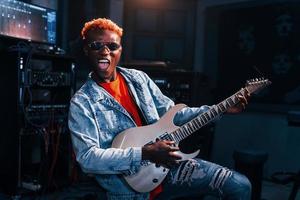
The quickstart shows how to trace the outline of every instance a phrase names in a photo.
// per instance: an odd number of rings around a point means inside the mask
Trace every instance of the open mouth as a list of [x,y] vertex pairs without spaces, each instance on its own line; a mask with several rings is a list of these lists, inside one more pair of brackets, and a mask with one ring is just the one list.
[[111,62],[107,59],[101,59],[99,60],[98,61],[98,66],[100,70],[105,70],[109,67],[110,63]]

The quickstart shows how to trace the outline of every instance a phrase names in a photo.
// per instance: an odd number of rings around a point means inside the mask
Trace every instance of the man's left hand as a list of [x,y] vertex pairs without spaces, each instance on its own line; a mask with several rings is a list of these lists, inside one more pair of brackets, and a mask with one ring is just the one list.
[[250,96],[248,92],[247,92],[243,95],[241,94],[236,97],[239,99],[239,103],[232,107],[227,110],[227,113],[234,114],[239,113],[246,108],[247,103],[248,105],[248,100]]

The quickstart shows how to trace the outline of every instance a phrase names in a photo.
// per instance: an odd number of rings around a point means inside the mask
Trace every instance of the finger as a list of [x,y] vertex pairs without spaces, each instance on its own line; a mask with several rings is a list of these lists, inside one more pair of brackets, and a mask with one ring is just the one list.
[[173,146],[175,143],[175,141],[165,140],[163,140],[165,144],[170,145],[168,146]]
[[169,150],[172,152],[177,151],[179,151],[179,147],[175,146],[170,146]]
[[169,152],[169,154],[172,158],[173,159],[178,160],[182,159],[182,155],[181,157],[178,153],[174,152]]
[[250,92],[246,90],[245,96],[248,98],[250,97]]
[[248,101],[246,97],[242,95],[238,95],[238,97],[239,101],[247,105],[248,103]]
[[165,141],[165,144],[171,147],[176,147],[176,142],[174,141]]
[[244,98],[244,102],[247,106],[248,103],[248,99],[246,97],[242,97]]
[[246,109],[246,105],[247,104],[243,103],[241,104],[243,109]]

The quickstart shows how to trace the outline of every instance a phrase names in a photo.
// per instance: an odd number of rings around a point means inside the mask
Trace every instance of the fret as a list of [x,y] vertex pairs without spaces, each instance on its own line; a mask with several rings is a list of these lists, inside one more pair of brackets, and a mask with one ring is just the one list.
[[166,140],[166,136],[164,135],[162,135],[158,137],[160,138],[158,139],[162,140]]
[[200,127],[197,121],[197,118],[192,119],[189,123],[191,123],[194,129],[196,130],[200,129]]
[[223,102],[222,102],[218,104],[219,107],[222,112],[225,112],[226,110],[226,109],[223,104]]
[[236,93],[239,95],[245,96],[243,95],[245,95],[247,90],[244,88],[243,88]]
[[184,129],[182,128],[180,128],[180,131],[178,137],[179,135],[180,140],[181,140],[185,137],[183,136],[184,134]]
[[181,134],[181,130],[179,130],[176,135],[178,141],[181,141],[181,136],[180,138]]
[[204,115],[202,114],[200,117],[201,120],[203,124],[206,124],[207,121]]
[[180,140],[184,139],[185,131],[185,127],[182,127],[180,133],[179,138],[180,136]]
[[239,95],[243,95],[243,91],[238,92],[235,96],[234,94],[234,100],[236,104],[237,102],[238,104],[239,100],[237,96]]
[[207,115],[206,117],[205,113],[202,114],[204,122],[206,123],[208,120]]
[[180,141],[181,141],[180,134],[181,133],[177,132],[176,135],[177,140]]
[[170,133],[169,136],[171,139],[169,140],[174,141],[176,142],[174,143],[176,143],[180,142],[176,139],[174,132],[172,133]]
[[224,112],[224,107],[220,106],[223,104],[219,103],[217,106],[220,111],[223,112]]
[[198,130],[200,127],[197,126],[197,122],[196,124],[194,120],[192,122],[191,120],[192,127],[193,125],[194,130]]
[[229,99],[226,99],[225,102],[228,107],[227,108],[232,106],[229,101]]
[[170,141],[174,141],[174,139],[171,134],[166,134],[166,139]]
[[194,132],[193,124],[189,123],[187,125],[189,130],[189,134],[193,132]]
[[196,126],[191,122],[189,124],[191,128],[191,132],[190,133],[194,132],[198,129],[194,127]]
[[239,101],[236,95],[232,96],[231,100],[233,101],[234,105],[238,103]]
[[188,135],[189,135],[195,131],[195,129],[194,129],[192,124],[190,123],[186,124],[188,125],[188,131],[189,129]]
[[210,122],[211,118],[207,112],[205,112],[204,115],[206,118],[208,122],[209,120]]
[[214,107],[210,109],[209,113],[211,117],[211,120],[217,117],[218,115],[218,114]]
[[179,141],[178,134],[178,129],[174,131],[173,130],[172,134],[176,141]]
[[215,108],[214,106],[211,110],[211,114],[212,112],[214,117],[219,115],[218,114],[218,113],[215,109]]
[[184,131],[185,133],[184,128],[182,128],[179,136],[181,141],[183,138],[184,140]]
[[209,111],[208,110],[207,115],[209,118],[210,121],[213,117],[212,113]]
[[198,118],[200,117],[198,117],[194,119],[195,123],[199,126],[200,129],[202,127],[202,123],[200,119]]
[[192,132],[192,131],[191,127],[189,123],[188,124],[187,122],[186,127],[188,133]]
[[232,107],[235,103],[233,99],[232,98],[231,96],[228,100],[230,103]]
[[225,108],[225,112],[227,110],[230,105],[228,104],[227,99],[226,100],[222,102],[222,104]]
[[164,134],[161,136],[160,137],[161,140],[166,140],[170,141],[173,140],[173,139],[170,134],[164,133],[166,134]]
[[180,136],[180,140],[184,139],[184,135],[186,130],[185,131],[185,126],[182,126],[180,130],[181,130],[180,133],[179,138]]
[[239,100],[237,96],[240,95],[244,96],[246,93],[244,93],[248,90],[243,89],[239,91],[234,95],[234,96],[237,102],[239,102]]
[[218,116],[220,112],[221,113],[220,109],[217,104],[216,106],[215,104],[214,109],[214,110],[217,114]]
[[213,112],[212,109],[208,111],[210,116],[211,116],[211,120],[212,119],[216,116]]
[[183,135],[185,136],[189,135],[189,130],[187,125],[185,125],[183,126],[184,130]]

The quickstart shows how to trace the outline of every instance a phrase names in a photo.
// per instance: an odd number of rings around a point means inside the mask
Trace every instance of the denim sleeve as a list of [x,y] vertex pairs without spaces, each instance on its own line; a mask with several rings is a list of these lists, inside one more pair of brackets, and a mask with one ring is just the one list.
[[141,160],[141,147],[135,147],[123,149],[109,148],[105,149],[101,148],[99,142],[99,138],[100,134],[95,121],[92,114],[90,106],[85,105],[81,102],[75,101],[73,99],[70,104],[69,118],[68,121],[69,128],[71,132],[71,136],[73,147],[74,152],[76,156],[76,159],[80,165],[83,171],[87,173],[106,174],[121,174],[119,173],[131,174],[137,171],[139,168]]
[[[204,105],[200,107],[186,107],[181,110],[177,112],[174,118],[174,124],[178,126],[182,126],[182,125],[196,117],[196,116],[209,110],[212,106]],[[217,117],[213,122],[214,122],[220,118],[221,117]]]
[[151,95],[155,104],[157,110],[160,117],[164,114],[173,106],[174,106],[174,102],[168,97],[163,94],[157,85],[156,85],[152,79],[150,79],[148,75],[144,73],[144,75],[146,79],[149,89]]

